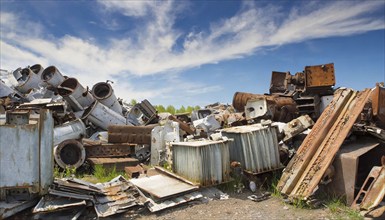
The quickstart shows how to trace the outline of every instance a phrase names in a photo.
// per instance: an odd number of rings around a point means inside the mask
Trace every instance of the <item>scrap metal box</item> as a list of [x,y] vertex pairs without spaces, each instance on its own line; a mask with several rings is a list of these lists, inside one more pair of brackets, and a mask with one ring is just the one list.
[[257,174],[282,168],[280,161],[278,145],[278,128],[275,126],[263,126],[259,124],[253,124],[255,125],[233,127],[222,130],[222,135],[235,140],[230,143],[230,157],[231,161],[236,161],[240,162],[244,170],[252,174]]
[[230,164],[229,145],[229,141],[195,141],[193,142],[184,142],[172,143],[173,171],[179,175],[189,180],[202,186],[207,186],[221,184],[230,180]]
[[[47,191],[53,180],[53,130],[54,122],[50,110],[41,110],[39,117],[34,120],[29,120],[29,112],[15,114],[9,113],[6,120],[12,124],[6,124],[2,123],[0,126],[0,219],[5,218],[21,210],[20,205],[22,205],[26,208],[25,202],[20,202],[16,197],[23,197],[20,200],[32,199],[35,195],[44,195]],[[12,200],[17,202],[11,203],[5,202],[5,200],[10,201]],[[16,199],[11,199],[7,197],[15,196]],[[21,124],[25,122],[28,124]]]

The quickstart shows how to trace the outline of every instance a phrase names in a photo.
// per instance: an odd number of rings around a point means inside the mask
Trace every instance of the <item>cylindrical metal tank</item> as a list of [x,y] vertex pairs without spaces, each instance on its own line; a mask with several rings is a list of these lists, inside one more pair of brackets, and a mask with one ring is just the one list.
[[58,91],[58,92],[69,104],[74,111],[80,111],[89,106],[94,102],[94,99],[92,95],[79,83],[77,79],[73,78],[67,78],[57,87]]
[[37,75],[38,75],[39,79],[41,79],[41,76],[44,70],[45,69],[41,66],[43,65],[37,64],[34,65],[29,68]]
[[264,95],[255,94],[249,93],[240,92],[236,92],[233,97],[233,104],[232,104],[234,108],[235,109],[240,112],[243,112],[244,110],[245,105],[246,105],[248,100],[254,98],[260,98],[264,96]]
[[122,115],[122,107],[118,101],[110,84],[106,82],[99,82],[93,86],[92,91],[93,96],[101,103],[106,106],[118,113]]
[[[28,93],[31,89],[38,88],[39,88],[39,84],[41,81],[37,74],[36,74],[29,68],[25,68],[20,70],[20,69],[14,71],[20,71],[19,73],[21,74],[21,78],[18,79],[19,84],[16,87],[17,90],[25,94],[26,93]],[[15,73],[12,75],[20,75]]]
[[64,140],[73,139],[79,139],[85,136],[86,134],[86,128],[84,124],[80,119],[76,119],[76,120],[68,122],[54,128],[54,144],[55,146],[64,141]]
[[54,66],[49,66],[42,72],[41,76],[41,80],[42,80],[48,84],[56,88],[58,86],[65,80],[64,76],[62,75],[58,69]]
[[62,142],[57,146],[54,149],[54,157],[56,162],[60,167],[64,169],[68,167],[69,168],[78,168],[84,163],[86,155],[85,149],[83,145],[83,144],[76,140],[70,139],[71,140],[66,140]]
[[107,130],[109,125],[126,125],[124,124],[133,125],[130,123],[126,122],[126,118],[100,103],[101,102],[95,101],[94,103],[85,110],[82,116],[83,120],[87,119],[95,125],[105,130]]

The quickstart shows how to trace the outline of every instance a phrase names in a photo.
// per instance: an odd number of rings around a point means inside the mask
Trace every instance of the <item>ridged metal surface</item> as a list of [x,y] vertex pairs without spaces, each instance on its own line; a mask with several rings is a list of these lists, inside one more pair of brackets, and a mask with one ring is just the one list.
[[342,144],[365,105],[369,98],[370,90],[366,89],[361,92],[357,92],[350,89],[342,89],[337,91],[332,102],[325,110],[303,142],[297,152],[286,168],[278,184],[278,189],[283,193],[290,196],[292,198],[307,199],[313,194],[327,169],[332,162],[338,150]]
[[186,142],[172,143],[173,171],[183,177],[195,183],[198,183],[202,186],[207,186],[214,185],[226,182],[230,180],[230,166],[229,141],[197,141],[195,142]]
[[254,125],[234,127],[222,130],[222,135],[235,140],[229,143],[230,147],[230,157],[231,161],[236,161],[240,162],[245,170],[251,173],[256,174],[274,170],[282,167],[279,157],[278,140],[277,138],[278,130],[277,126],[263,126],[259,124]]

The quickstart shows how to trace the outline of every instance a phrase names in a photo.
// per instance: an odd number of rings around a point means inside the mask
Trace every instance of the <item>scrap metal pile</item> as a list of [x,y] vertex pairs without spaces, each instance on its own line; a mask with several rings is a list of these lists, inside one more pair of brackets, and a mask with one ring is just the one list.
[[[54,65],[45,69],[39,64],[9,72],[2,72],[0,83],[0,123],[1,135],[10,135],[0,137],[0,164],[0,216],[7,217],[6,212],[17,208],[2,208],[5,200],[22,201],[17,199],[23,193],[22,198],[46,195],[35,208],[35,212],[52,210],[40,206],[53,201],[60,202],[59,208],[73,205],[63,205],[60,197],[76,198],[75,205],[84,205],[92,203],[98,216],[105,216],[129,210],[135,206],[144,206],[154,212],[202,197],[198,187],[213,186],[231,181],[234,176],[240,175],[250,182],[264,173],[283,170],[277,189],[291,200],[305,200],[310,204],[320,190],[346,197],[347,204],[372,216],[383,215],[385,207],[385,156],[385,132],[385,87],[379,83],[374,88],[357,91],[347,88],[335,88],[334,64],[306,66],[304,70],[293,75],[288,72],[272,72],[269,94],[255,94],[240,92],[234,94],[232,105],[216,103],[188,114],[172,114],[158,113],[148,100],[131,106],[115,96],[110,82],[96,83],[90,91],[74,78],[63,76]],[[55,163],[63,169],[73,168],[84,169],[100,165],[106,168],[124,171],[133,179],[115,179],[107,184],[117,184],[120,188],[120,200],[106,192],[105,186],[97,186],[74,179],[56,180],[51,184],[47,184],[53,175],[47,175],[53,162],[49,155],[53,155]],[[36,173],[22,181],[3,181],[15,172],[21,162],[16,160],[3,163],[3,157],[15,157],[21,160],[29,157],[18,154],[22,145],[27,145],[36,139],[36,146],[30,147],[30,152],[44,152],[48,154],[33,156],[29,170]],[[139,165],[140,161],[155,166],[170,166],[172,172],[157,168],[157,175],[151,175]],[[11,190],[21,185],[26,190],[22,193]],[[105,209],[103,200],[116,205]],[[41,169],[42,163],[33,160],[43,161],[47,170]],[[43,176],[38,183],[35,176]]]

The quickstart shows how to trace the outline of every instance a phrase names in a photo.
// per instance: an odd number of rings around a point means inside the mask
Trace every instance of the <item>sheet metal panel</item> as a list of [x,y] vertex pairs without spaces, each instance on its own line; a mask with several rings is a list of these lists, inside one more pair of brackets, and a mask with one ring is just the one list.
[[41,110],[40,115],[39,123],[33,123],[22,125],[4,125],[0,126],[0,187],[32,187],[34,192],[39,192],[39,186],[42,194],[53,180],[53,160],[52,156],[53,140],[53,119],[49,110]]
[[207,186],[219,184],[230,180],[230,160],[229,145],[228,141],[198,141],[194,142],[186,142],[172,143],[173,171],[179,175],[195,183],[198,183],[202,186]]
[[158,199],[162,199],[177,195],[183,193],[190,192],[199,188],[183,182],[174,178],[169,177],[164,175],[154,175],[156,176],[147,177],[136,179],[132,179],[129,181],[142,190],[154,196]]
[[40,156],[39,160],[34,162],[40,163],[40,194],[44,195],[47,191],[53,180],[54,161],[53,154],[53,134],[54,120],[51,111],[43,109],[40,112],[40,123],[39,121],[40,129],[40,151],[39,149]]
[[0,126],[0,187],[13,187],[22,186],[24,187],[33,186],[38,190],[39,182],[39,141],[39,128],[37,124],[29,124],[25,125],[21,125],[17,126],[13,125],[6,125]]
[[240,162],[246,171],[256,174],[274,170],[282,167],[279,156],[278,141],[277,135],[279,129],[275,126],[263,126],[259,124],[248,126],[242,126],[234,127],[222,130],[222,135],[235,140],[229,143],[230,155],[231,161],[236,161]]

